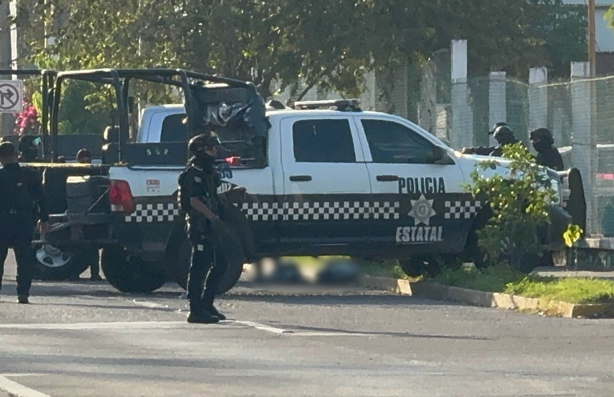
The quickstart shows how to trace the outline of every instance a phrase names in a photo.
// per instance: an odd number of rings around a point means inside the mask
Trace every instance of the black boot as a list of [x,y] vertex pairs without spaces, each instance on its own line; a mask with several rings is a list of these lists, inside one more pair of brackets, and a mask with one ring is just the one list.
[[211,305],[209,311],[212,315],[218,318],[220,319],[218,320],[226,320],[227,318],[224,314],[220,313],[213,305]]
[[190,313],[187,319],[187,323],[210,324],[219,322],[219,318],[215,316],[211,313],[203,309],[203,303],[199,300],[190,300]]
[[187,322],[189,323],[204,324],[212,324],[217,323],[219,322],[219,318],[207,312],[190,312],[190,313],[187,318]]

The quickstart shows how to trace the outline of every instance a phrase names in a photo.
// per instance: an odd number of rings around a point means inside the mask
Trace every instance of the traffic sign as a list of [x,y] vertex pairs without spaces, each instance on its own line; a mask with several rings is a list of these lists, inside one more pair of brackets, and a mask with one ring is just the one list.
[[17,113],[23,110],[23,80],[0,80],[0,113]]

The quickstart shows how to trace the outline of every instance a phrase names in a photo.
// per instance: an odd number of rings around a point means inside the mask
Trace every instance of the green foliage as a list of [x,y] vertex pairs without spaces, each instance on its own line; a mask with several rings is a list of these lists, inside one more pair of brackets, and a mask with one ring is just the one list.
[[563,236],[565,243],[568,247],[572,247],[575,242],[576,242],[582,237],[583,231],[578,225],[572,225],[569,225],[567,230],[563,233]]
[[496,174],[485,177],[486,172],[498,164],[496,160],[479,163],[471,174],[472,184],[466,188],[474,196],[489,204],[493,215],[484,228],[478,232],[478,245],[492,265],[501,258],[501,253],[506,253],[513,266],[519,269],[524,254],[536,254],[541,256],[546,248],[539,240],[539,228],[549,223],[548,207],[557,201],[557,193],[551,186],[550,180],[543,167],[537,165],[529,151],[520,143],[503,147],[503,155],[508,160],[507,175]]
[[99,100],[101,92],[97,86],[91,83],[79,81],[69,81],[64,87],[58,116],[60,123],[58,132],[61,134],[102,134],[103,130],[113,122],[111,116],[112,108],[110,100]]
[[475,268],[447,269],[432,280],[444,285],[483,291],[505,293],[535,298],[564,301],[572,303],[597,303],[614,301],[614,282],[609,280],[578,278],[564,278],[560,279],[533,275],[525,275],[506,265],[499,265],[480,270]]
[[517,282],[508,284],[505,291],[507,293],[519,295],[534,298],[542,298],[552,300],[558,300],[573,303],[610,303],[614,301],[614,284],[611,280],[595,279],[561,278],[563,279],[545,279],[525,278]]
[[405,274],[400,266],[397,261],[391,260],[392,261],[372,262],[361,262],[360,265],[362,272],[367,275],[379,277],[386,277],[400,279],[409,279],[409,277]]
[[540,66],[549,67],[551,77],[569,77],[569,62],[586,59],[586,7],[576,7],[565,4],[562,0],[472,0],[457,1],[439,0],[424,0],[424,6],[427,10],[427,21],[433,31],[429,45],[431,50],[448,48],[450,40],[461,38],[468,40],[470,75],[484,75],[493,70],[502,70],[518,77],[526,77],[529,67]]
[[500,264],[482,269],[473,268],[445,269],[432,280],[438,283],[445,285],[490,292],[504,292],[508,284],[518,282],[527,278],[533,279],[535,276],[527,276],[512,268],[507,265]]
[[[223,2],[188,0],[46,0],[19,0],[16,22],[24,37],[24,50],[29,51],[31,60],[39,67],[58,68],[133,67],[182,67],[254,81],[259,85],[264,96],[270,96],[271,81],[278,79],[283,87],[295,86],[300,78],[310,86],[318,85],[349,95],[357,95],[364,87],[364,72],[371,70],[386,71],[409,60],[419,63],[441,48],[448,48],[452,39],[465,38],[469,41],[471,74],[484,74],[491,70],[504,70],[514,74],[527,74],[527,66],[550,66],[556,74],[563,70],[567,73],[569,61],[584,58],[585,31],[582,11],[564,5],[562,0],[427,0],[405,1],[393,0],[313,1],[293,0],[227,0]],[[56,45],[45,46],[45,35],[56,37]]]

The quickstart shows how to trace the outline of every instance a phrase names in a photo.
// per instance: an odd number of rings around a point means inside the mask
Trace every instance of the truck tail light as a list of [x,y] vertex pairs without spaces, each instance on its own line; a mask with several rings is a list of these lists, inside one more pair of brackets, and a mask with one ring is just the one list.
[[242,161],[241,157],[235,156],[231,157],[228,157],[225,159],[228,164],[232,166],[240,166]]
[[135,211],[136,207],[129,183],[124,180],[110,180],[109,197],[109,202],[111,206],[111,210],[114,212],[121,212],[129,214]]

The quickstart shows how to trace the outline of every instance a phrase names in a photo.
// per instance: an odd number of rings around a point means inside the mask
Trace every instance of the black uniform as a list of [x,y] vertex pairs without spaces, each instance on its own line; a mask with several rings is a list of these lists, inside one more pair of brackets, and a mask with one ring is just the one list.
[[551,145],[550,147],[542,151],[538,152],[536,161],[539,164],[558,171],[564,171],[564,166],[562,157],[559,152],[558,149]]
[[507,145],[512,145],[517,143],[521,141],[517,140],[503,144],[501,144],[493,149],[489,155],[495,157],[503,157],[503,148]]
[[[494,146],[489,147],[479,146],[481,147],[467,148],[463,148],[463,153],[468,154],[473,154],[487,156],[492,155],[490,154],[498,148]],[[497,122],[488,133],[488,135],[492,135],[496,132],[499,127],[505,126],[510,127],[506,122]]]
[[17,264],[17,291],[19,296],[29,297],[35,263],[32,248],[33,231],[37,220],[47,222],[49,217],[44,202],[42,184],[37,172],[21,167],[18,163],[4,165],[0,170],[0,284],[3,274],[4,264],[9,248],[14,248]]
[[473,154],[487,156],[491,154],[496,148],[497,147],[485,147],[479,146],[481,147],[469,148],[465,148],[464,151],[465,154]]
[[[188,295],[191,313],[201,313],[216,314],[213,303],[217,288],[225,272],[225,268],[216,263],[215,256],[216,237],[211,222],[198,212],[187,208],[188,235],[192,244],[192,259],[188,282]],[[213,163],[207,164],[197,164],[196,160],[192,159],[189,166],[180,177],[180,198],[182,209],[188,207],[190,198],[197,198],[201,201],[215,214],[219,214],[220,206],[217,190],[221,183],[219,175],[213,167]]]
[[554,137],[551,131],[546,128],[538,128],[530,132],[530,138],[534,148],[538,152],[536,160],[538,164],[545,166],[558,171],[562,171],[564,168],[563,160],[558,150],[554,145]]

